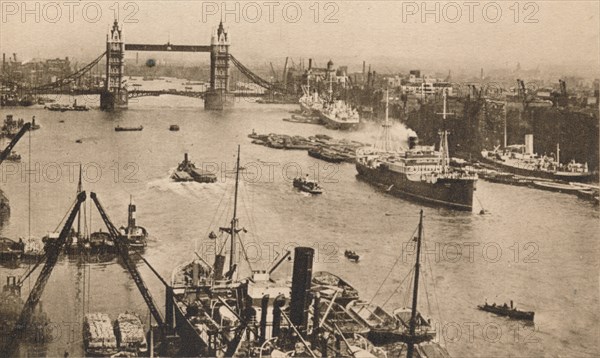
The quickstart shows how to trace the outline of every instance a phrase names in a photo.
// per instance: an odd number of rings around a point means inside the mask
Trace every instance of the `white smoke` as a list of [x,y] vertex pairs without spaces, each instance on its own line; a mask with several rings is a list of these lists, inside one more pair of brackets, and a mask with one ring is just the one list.
[[[382,126],[382,122],[365,121],[361,123],[361,127],[359,131],[349,133],[349,139],[355,140],[363,143],[367,145],[377,146],[381,146],[383,141],[383,135],[384,131]],[[417,133],[413,130],[405,126],[404,124],[393,121],[390,130],[390,137],[392,148],[397,149],[408,149],[408,138],[411,136],[417,136]]]

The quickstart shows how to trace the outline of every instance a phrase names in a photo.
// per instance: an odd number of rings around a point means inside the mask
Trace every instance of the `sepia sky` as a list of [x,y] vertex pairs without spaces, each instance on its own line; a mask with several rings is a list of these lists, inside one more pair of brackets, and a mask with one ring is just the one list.
[[[469,68],[514,68],[519,61],[523,68],[546,68],[554,66],[598,74],[600,50],[599,1],[550,1],[520,2],[517,8],[514,1],[429,2],[415,1],[346,1],[342,2],[286,1],[228,2],[218,1],[143,1],[49,2],[27,1],[24,9],[23,2],[1,0],[0,45],[2,52],[18,54],[19,60],[68,56],[78,59],[92,59],[104,51],[106,34],[117,10],[123,24],[125,43],[165,43],[169,40],[175,44],[209,44],[211,32],[222,16],[232,40],[231,52],[245,64],[291,57],[316,58],[320,67],[330,58],[338,64],[348,64],[352,70],[359,70],[363,60],[373,63],[403,64],[407,66],[434,66],[440,69]],[[159,58],[206,62],[209,57],[204,54],[154,54]]]

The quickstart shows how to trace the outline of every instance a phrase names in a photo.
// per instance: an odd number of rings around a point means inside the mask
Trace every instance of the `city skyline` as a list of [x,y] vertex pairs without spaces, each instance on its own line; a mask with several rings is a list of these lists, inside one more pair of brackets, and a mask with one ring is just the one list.
[[[350,71],[358,71],[363,62],[409,68],[417,66],[441,71],[465,68],[512,69],[519,63],[523,69],[561,68],[580,75],[598,76],[599,70],[599,21],[600,9],[597,2],[562,2],[550,1],[519,3],[518,9],[512,3],[500,2],[463,3],[445,2],[428,2],[423,9],[422,3],[377,1],[342,3],[320,2],[210,2],[176,1],[167,3],[101,2],[84,2],[77,6],[68,3],[30,2],[26,4],[1,0],[2,16],[0,46],[7,55],[17,53],[20,59],[68,57],[82,60],[96,58],[103,51],[108,30],[117,12],[126,43],[208,44],[213,30],[222,18],[232,40],[232,53],[250,64],[257,59],[300,58],[333,59],[337,63],[350,65]],[[207,56],[183,54],[155,54],[159,58],[173,56],[177,61],[203,63],[208,61]]]

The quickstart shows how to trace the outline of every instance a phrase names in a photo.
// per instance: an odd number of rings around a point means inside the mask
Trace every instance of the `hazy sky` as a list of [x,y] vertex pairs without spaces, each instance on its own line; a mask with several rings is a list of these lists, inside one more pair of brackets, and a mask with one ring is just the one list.
[[[431,12],[423,18],[423,1],[346,1],[342,2],[286,1],[228,2],[218,1],[145,1],[48,2],[27,1],[25,10],[22,1],[1,1],[0,46],[3,53],[17,52],[20,59],[36,57],[60,57],[91,58],[104,52],[106,34],[118,8],[126,43],[166,43],[168,39],[175,44],[209,44],[211,32],[222,16],[232,39],[231,52],[245,64],[287,56],[319,59],[320,66],[329,58],[344,62],[357,71],[363,60],[392,59],[413,67],[423,64],[439,64],[439,68],[468,67],[514,67],[518,61],[525,68],[560,64],[575,69],[600,69],[599,55],[600,10],[598,1],[550,1],[520,2],[516,7],[514,1],[473,1],[441,2],[429,1],[424,4]],[[190,54],[178,58],[208,60],[207,54]],[[230,12],[221,14],[226,7]],[[156,54],[157,57],[173,55]]]

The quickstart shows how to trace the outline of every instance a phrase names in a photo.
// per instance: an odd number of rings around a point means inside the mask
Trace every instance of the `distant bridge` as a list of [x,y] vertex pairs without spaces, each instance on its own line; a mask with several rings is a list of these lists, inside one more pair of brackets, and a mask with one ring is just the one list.
[[[101,109],[108,110],[127,107],[128,99],[142,97],[166,95],[173,95],[204,99],[206,109],[223,109],[231,101],[231,97],[256,97],[264,95],[257,91],[249,90],[229,91],[229,66],[230,62],[244,75],[251,81],[264,89],[286,93],[286,89],[261,78],[236,59],[229,51],[230,42],[221,22],[217,30],[213,33],[210,45],[138,44],[125,44],[122,39],[122,32],[116,20],[107,39],[106,51],[99,56],[95,60],[66,77],[58,79],[50,83],[34,87],[27,87],[15,82],[7,72],[0,73],[0,82],[23,94],[37,95],[42,94],[95,95],[100,95]],[[186,52],[209,52],[211,61],[210,86],[206,91],[150,90],[129,89],[124,83],[124,57],[126,51]],[[93,69],[99,64],[102,59],[106,59],[106,70],[103,87],[86,89],[68,89],[87,74],[91,74]]]

